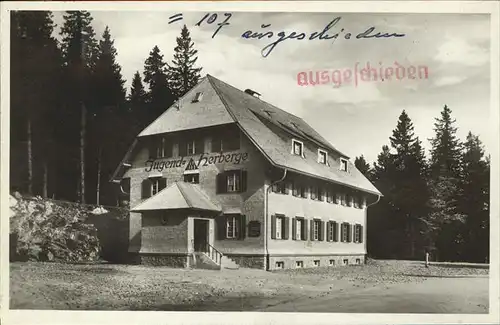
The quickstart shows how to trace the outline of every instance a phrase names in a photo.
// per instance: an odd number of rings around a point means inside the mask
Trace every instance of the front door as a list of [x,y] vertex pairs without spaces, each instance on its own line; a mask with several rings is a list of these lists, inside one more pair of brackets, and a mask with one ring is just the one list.
[[209,240],[208,235],[209,237],[209,221],[207,220],[194,219],[194,250],[198,252],[203,252],[207,250],[207,245]]

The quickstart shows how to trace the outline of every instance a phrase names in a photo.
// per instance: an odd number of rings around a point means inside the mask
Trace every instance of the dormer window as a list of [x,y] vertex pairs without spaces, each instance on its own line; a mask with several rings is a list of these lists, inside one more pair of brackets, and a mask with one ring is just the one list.
[[292,142],[292,154],[297,155],[303,157],[303,143],[297,140],[293,139]]
[[201,101],[201,100],[203,96],[203,92],[197,92],[195,95],[195,96],[192,101],[193,102],[197,102]]
[[318,149],[318,163],[322,164],[327,165],[327,152],[321,149]]
[[348,170],[348,164],[346,159],[341,158],[340,161],[340,170],[347,172]]

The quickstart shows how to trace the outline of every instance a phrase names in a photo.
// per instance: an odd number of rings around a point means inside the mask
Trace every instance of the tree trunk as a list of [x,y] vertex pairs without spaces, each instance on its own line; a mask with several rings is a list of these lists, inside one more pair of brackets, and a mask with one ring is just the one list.
[[100,185],[101,167],[101,158],[102,148],[99,148],[98,158],[97,163],[98,164],[97,169],[97,187],[96,191],[97,195],[97,199],[96,201],[98,206],[100,202]]
[[33,193],[33,166],[32,145],[32,125],[30,117],[28,117],[27,122],[27,143],[28,165],[28,194],[32,195]]
[[81,119],[80,142],[80,199],[81,203],[85,203],[85,148],[86,114],[86,108],[84,103],[82,101],[81,106]]
[[42,196],[45,198],[49,197],[48,196],[48,168],[47,161],[44,161],[43,170],[43,183]]

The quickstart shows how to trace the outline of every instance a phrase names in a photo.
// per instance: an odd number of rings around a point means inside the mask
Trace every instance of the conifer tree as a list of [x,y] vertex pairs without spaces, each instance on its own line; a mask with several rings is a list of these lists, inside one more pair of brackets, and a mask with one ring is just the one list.
[[54,136],[52,132],[54,127],[54,109],[58,106],[60,67],[60,53],[57,47],[57,42],[52,36],[54,25],[51,11],[12,11],[11,16],[11,154],[11,186],[19,190],[47,197],[49,188],[49,170],[53,170],[53,154],[55,150]]
[[459,209],[465,216],[465,223],[462,229],[462,234],[464,241],[463,258],[468,261],[473,262],[485,262],[489,255],[489,189],[490,185],[489,178],[489,164],[484,155],[484,149],[479,137],[469,132],[464,147],[464,151],[462,159],[463,178],[460,184]]
[[457,210],[460,175],[461,144],[456,135],[457,128],[454,125],[455,121],[451,116],[451,111],[445,104],[440,118],[436,118],[435,129],[435,137],[430,140],[432,146],[430,164],[430,193],[431,191],[429,223],[431,237],[437,249],[438,258],[448,260],[456,260],[460,256],[459,248],[463,243],[463,238],[460,237],[460,229],[464,220],[464,216]]
[[89,188],[94,189],[87,198],[93,202],[95,197],[97,204],[104,202],[111,204],[115,202],[115,195],[114,190],[110,183],[101,179],[108,180],[111,172],[118,164],[120,157],[124,155],[128,144],[123,132],[116,132],[116,130],[127,130],[127,122],[126,93],[124,87],[124,81],[121,74],[121,68],[116,61],[117,52],[109,28],[106,27],[99,42],[98,58],[92,76],[92,103],[90,107],[89,132],[89,148],[88,161],[90,165],[88,169],[91,174],[88,178]]
[[371,179],[371,168],[369,164],[366,161],[363,155],[359,156],[361,157],[355,157],[355,163],[354,161],[355,166],[363,175],[369,179]]
[[155,45],[145,62],[144,73],[144,82],[148,84],[149,88],[148,95],[148,109],[146,123],[148,124],[158,117],[172,105],[176,99],[169,86],[166,70],[166,66],[159,48]]
[[191,38],[189,31],[185,24],[181,31],[181,36],[176,38],[177,45],[174,50],[174,58],[171,65],[168,65],[168,77],[173,94],[178,98],[181,97],[199,82],[200,76],[201,68],[194,68],[195,64],[198,58],[197,55],[198,51],[194,49],[194,43]]
[[[59,128],[59,138],[63,141],[61,148],[67,152],[67,159],[63,159],[60,164],[65,177],[60,185],[67,186],[68,178],[76,178],[77,182],[77,197],[80,202],[85,203],[85,169],[88,108],[92,101],[91,77],[95,68],[98,56],[98,47],[94,31],[91,25],[92,18],[89,12],[83,11],[69,11],[63,16],[64,21],[61,31],[62,41],[61,45],[64,65],[64,81],[65,89],[61,90],[65,94],[64,107],[60,115],[65,121]],[[77,156],[79,156],[79,173],[71,169]],[[70,188],[64,188],[65,193],[73,192]],[[79,130],[79,134],[75,134],[75,130]],[[79,148],[77,153],[74,148]]]

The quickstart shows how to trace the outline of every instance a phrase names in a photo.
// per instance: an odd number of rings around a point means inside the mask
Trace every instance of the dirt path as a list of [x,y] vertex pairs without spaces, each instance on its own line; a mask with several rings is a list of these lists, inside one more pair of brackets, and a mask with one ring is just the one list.
[[388,285],[379,285],[369,288],[359,288],[314,299],[302,299],[261,309],[258,311],[287,312],[332,312],[355,313],[488,313],[488,277],[453,277],[451,278],[426,278],[427,281]]

